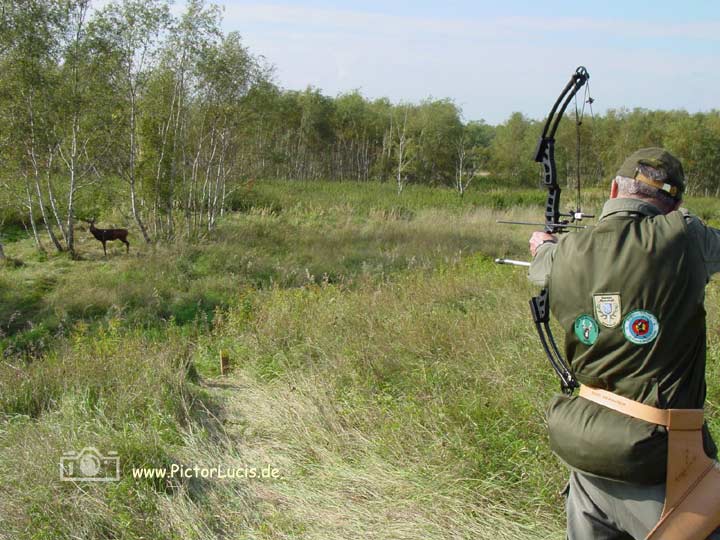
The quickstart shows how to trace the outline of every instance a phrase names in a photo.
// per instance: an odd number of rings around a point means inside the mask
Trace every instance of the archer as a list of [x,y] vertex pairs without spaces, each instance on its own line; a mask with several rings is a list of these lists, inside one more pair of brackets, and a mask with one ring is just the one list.
[[[572,470],[565,490],[568,539],[720,539],[720,470],[716,465],[717,449],[702,418],[706,389],[704,373],[706,348],[704,290],[710,276],[720,271],[720,231],[709,227],[680,207],[686,185],[682,166],[676,158],[662,148],[644,148],[629,156],[618,171],[597,226],[560,239],[552,230],[534,232],[530,240],[531,262],[529,278],[545,288],[543,309],[547,310],[552,290],[552,313],[565,331],[566,362],[562,363],[562,382],[566,395],[556,395],[549,405],[548,420],[551,448]],[[579,398],[567,396],[579,385]],[[563,361],[556,348],[554,361]]]

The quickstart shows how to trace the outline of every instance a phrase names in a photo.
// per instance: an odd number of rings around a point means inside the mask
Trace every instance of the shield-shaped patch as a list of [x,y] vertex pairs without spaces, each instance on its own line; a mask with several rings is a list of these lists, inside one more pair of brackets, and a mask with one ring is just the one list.
[[595,314],[596,318],[601,325],[611,328],[619,325],[621,321],[621,298],[619,293],[601,293],[593,295],[593,301]]

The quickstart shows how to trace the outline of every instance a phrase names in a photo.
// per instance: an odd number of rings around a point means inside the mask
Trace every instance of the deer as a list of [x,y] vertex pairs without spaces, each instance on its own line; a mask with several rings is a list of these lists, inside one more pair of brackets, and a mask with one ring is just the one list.
[[105,256],[107,258],[106,243],[108,241],[121,240],[126,246],[126,252],[129,253],[129,247],[130,245],[127,239],[128,234],[128,230],[120,228],[116,229],[99,229],[94,226],[96,219],[94,218],[90,220],[82,220],[91,225],[89,229],[91,233],[96,239],[102,243]]

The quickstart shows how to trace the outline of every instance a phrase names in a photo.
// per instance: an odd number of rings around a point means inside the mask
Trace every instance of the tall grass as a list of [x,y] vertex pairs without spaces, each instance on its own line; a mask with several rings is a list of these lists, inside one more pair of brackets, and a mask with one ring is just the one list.
[[515,231],[495,224],[495,219],[504,214],[481,208],[466,208],[459,216],[440,208],[422,208],[409,215],[394,208],[356,208],[343,199],[328,207],[297,205],[278,212],[259,206],[228,218],[213,239],[194,244],[181,243],[147,247],[135,241],[129,256],[118,246],[111,247],[109,260],[103,258],[100,243],[80,231],[77,250],[82,263],[74,263],[63,256],[37,257],[29,240],[6,246],[8,255],[23,261],[23,267],[8,267],[0,271],[0,345],[9,355],[36,356],[78,320],[93,322],[115,317],[131,326],[151,326],[171,319],[180,324],[189,323],[199,316],[211,319],[216,308],[225,308],[233,304],[236,292],[245,288],[296,287],[311,281],[327,281],[349,285],[360,275],[371,275],[377,279],[408,268],[431,268],[438,263],[479,251],[497,255],[522,251]]
[[[389,513],[408,512],[397,524],[407,526],[410,513],[431,527],[423,534],[423,527],[385,537],[379,525],[373,537],[421,538],[426,533],[438,538],[476,535],[489,538],[502,520],[513,525],[494,532],[508,538],[525,533],[537,538],[540,531],[558,531],[562,470],[545,445],[543,405],[555,384],[536,348],[530,346],[533,337],[523,307],[530,290],[516,271],[494,267],[486,258],[472,258],[442,266],[431,273],[408,272],[389,283],[366,282],[351,292],[330,284],[311,285],[298,290],[273,289],[257,294],[249,307],[230,310],[215,329],[223,345],[259,388],[269,385],[283,397],[275,402],[283,410],[287,395],[296,405],[268,429],[277,439],[294,448],[292,478],[277,491],[298,499],[299,512],[309,512],[314,489],[325,493],[332,506],[349,505],[348,515],[368,509],[354,504],[355,490],[370,490],[369,501]],[[431,513],[450,521],[465,513],[465,518],[443,532],[437,521],[428,520]],[[453,501],[462,511],[446,506],[442,512],[432,504],[433,497],[440,501]],[[328,527],[328,518],[316,514],[310,529]],[[355,469],[361,474],[355,487],[349,478]],[[365,465],[378,471],[362,479]],[[545,515],[545,522],[538,523],[537,514]],[[423,504],[417,505],[413,497],[422,497]],[[345,494],[339,487],[348,481]]]
[[[116,246],[104,260],[100,244],[79,232],[79,261],[36,253],[28,239],[15,239],[4,247],[17,264],[0,267],[0,539],[74,539],[357,538],[561,538],[563,526],[562,499],[557,495],[567,473],[547,449],[543,405],[558,386],[541,353],[527,313],[527,300],[533,292],[522,269],[494,266],[492,256],[526,257],[529,229],[496,225],[496,218],[536,221],[544,194],[527,191],[468,194],[462,202],[452,191],[411,186],[399,198],[390,185],[376,184],[265,182],[236,204],[239,211],[225,217],[217,233],[196,243],[144,246],[135,241],[129,256]],[[87,446],[118,451],[123,466],[120,483],[90,484],[60,482],[58,466],[62,453]],[[131,468],[174,464],[239,466],[271,464],[282,472],[277,480],[134,479]],[[711,429],[718,431],[718,288],[713,282],[708,289],[709,332],[708,395]],[[712,220],[720,205],[703,199],[690,201]],[[228,356],[235,370],[229,377],[219,378],[218,358]],[[598,212],[603,196],[598,190],[587,197],[587,210]]]

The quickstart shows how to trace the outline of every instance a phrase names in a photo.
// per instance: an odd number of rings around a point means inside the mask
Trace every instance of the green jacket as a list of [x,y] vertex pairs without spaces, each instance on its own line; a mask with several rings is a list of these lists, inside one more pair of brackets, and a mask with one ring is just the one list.
[[[580,383],[609,390],[655,407],[668,408],[702,408],[705,398],[705,360],[706,346],[704,290],[711,274],[720,271],[720,232],[707,226],[683,210],[662,215],[657,208],[640,200],[627,198],[607,201],[597,226],[581,232],[565,235],[558,243],[542,245],[530,269],[530,280],[549,287],[551,312],[565,332],[565,353]],[[548,419],[551,447],[569,466],[590,474],[637,483],[653,484],[664,481],[668,437],[664,428],[623,415],[578,397],[557,396],[550,403]],[[706,450],[713,458],[717,451],[706,429]]]

